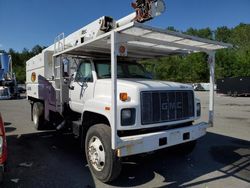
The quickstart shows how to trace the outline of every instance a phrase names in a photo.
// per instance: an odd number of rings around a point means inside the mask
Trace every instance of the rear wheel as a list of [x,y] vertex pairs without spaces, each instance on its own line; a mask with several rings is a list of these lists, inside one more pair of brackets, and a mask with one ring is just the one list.
[[90,127],[87,133],[85,144],[85,152],[89,167],[91,171],[100,181],[105,182],[110,182],[120,175],[121,168],[121,162],[120,158],[117,157],[114,150],[112,150],[111,145],[111,131],[110,127],[104,124],[97,124],[91,127]]
[[34,124],[34,125],[37,130],[41,130],[44,126],[45,122],[44,124],[44,107],[42,103],[40,102],[36,102],[33,104],[32,113],[32,117]]

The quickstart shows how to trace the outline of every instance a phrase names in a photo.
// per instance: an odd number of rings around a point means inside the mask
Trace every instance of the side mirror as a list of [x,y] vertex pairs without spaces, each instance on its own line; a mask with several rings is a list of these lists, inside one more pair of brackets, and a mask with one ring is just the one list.
[[63,61],[63,76],[65,77],[69,77],[69,65],[70,63],[68,59],[66,58],[64,58]]
[[74,90],[74,86],[69,86],[70,91],[71,90]]

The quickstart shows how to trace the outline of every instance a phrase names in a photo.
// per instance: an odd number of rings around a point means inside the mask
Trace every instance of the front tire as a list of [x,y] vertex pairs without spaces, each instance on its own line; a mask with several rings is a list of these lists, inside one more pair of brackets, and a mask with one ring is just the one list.
[[42,127],[43,129],[45,123],[44,122],[44,107],[42,103],[40,102],[36,102],[33,104],[32,113],[32,117],[34,124],[35,128],[38,130],[42,130]]
[[108,126],[104,124],[97,124],[91,127],[90,127],[87,133],[85,144],[85,148],[86,158],[90,169],[92,173],[93,174],[101,181],[105,183],[113,181],[114,179],[118,177],[121,171],[121,162],[120,158],[117,157],[114,150],[112,150],[111,143],[111,128]]

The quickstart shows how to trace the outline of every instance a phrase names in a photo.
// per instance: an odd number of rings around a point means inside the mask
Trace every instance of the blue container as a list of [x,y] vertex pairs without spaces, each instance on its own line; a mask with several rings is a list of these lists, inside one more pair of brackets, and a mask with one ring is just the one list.
[[1,65],[1,69],[3,69],[5,73],[9,72],[10,70],[9,71],[10,67],[10,64],[9,66],[10,60],[9,55],[5,53],[2,53],[0,54],[1,58],[0,57]]

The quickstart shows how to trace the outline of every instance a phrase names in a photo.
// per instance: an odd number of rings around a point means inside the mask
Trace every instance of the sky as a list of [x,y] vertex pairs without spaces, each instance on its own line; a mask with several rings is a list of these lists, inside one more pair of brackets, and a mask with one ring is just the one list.
[[[67,35],[79,29],[102,16],[110,16],[117,20],[133,12],[130,3],[134,0],[88,0],[4,0],[0,0],[0,49],[8,51],[11,48],[17,51],[21,51],[25,48],[30,49],[37,44],[47,46],[53,44],[54,38],[59,34],[63,32]],[[165,13],[146,24],[162,28],[166,28],[173,25],[176,29],[183,31],[191,27],[199,29],[208,27],[214,29],[220,26],[227,26],[230,28],[234,27],[240,23],[250,23],[250,0],[165,0],[167,8]]]

